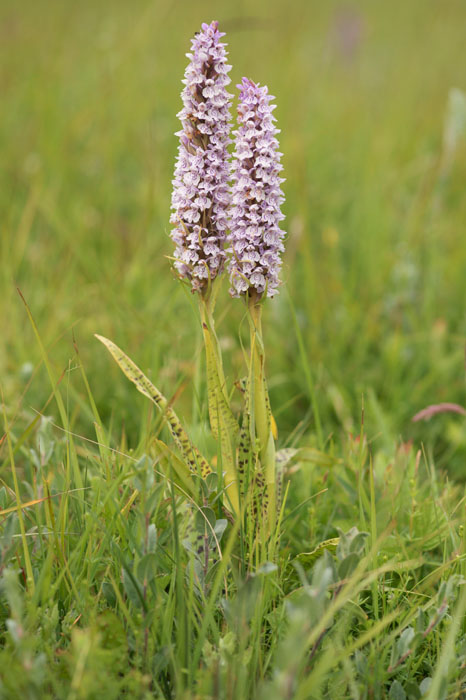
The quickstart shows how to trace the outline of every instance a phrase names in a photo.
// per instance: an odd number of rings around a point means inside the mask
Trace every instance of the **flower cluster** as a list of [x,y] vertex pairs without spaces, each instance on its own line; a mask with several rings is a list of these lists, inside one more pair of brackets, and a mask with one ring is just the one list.
[[282,241],[284,234],[278,223],[284,218],[280,206],[284,200],[280,185],[284,180],[278,175],[282,169],[276,136],[279,130],[274,127],[275,118],[271,115],[275,106],[270,104],[272,98],[266,86],[261,87],[244,77],[240,89],[240,103],[238,109],[238,130],[234,132],[236,137],[234,154],[232,204],[229,241],[232,257],[229,265],[232,296],[238,296],[254,289],[258,295],[272,296],[276,293],[281,262],[280,255],[284,248]]
[[192,39],[192,52],[187,54],[190,61],[186,70],[182,95],[183,107],[179,114],[183,129],[176,134],[181,137],[173,182],[171,223],[175,226],[171,234],[176,247],[174,264],[180,276],[191,281],[193,291],[202,291],[223,269],[226,254],[224,248],[228,224],[229,190],[229,170],[227,146],[230,142],[230,113],[231,97],[226,88],[230,81],[228,73],[232,66],[227,65],[225,45],[220,40],[224,34],[218,31],[218,22],[202,25],[202,30]]

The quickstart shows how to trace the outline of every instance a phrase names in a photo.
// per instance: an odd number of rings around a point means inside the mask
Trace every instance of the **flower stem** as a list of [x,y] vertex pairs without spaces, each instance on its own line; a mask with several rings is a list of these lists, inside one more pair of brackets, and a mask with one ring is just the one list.
[[219,440],[221,450],[222,468],[224,475],[224,484],[227,502],[233,514],[238,515],[240,511],[237,477],[235,465],[235,438],[239,428],[231,410],[227,391],[220,346],[215,330],[213,311],[215,298],[210,295],[199,295],[199,303],[206,357],[209,416],[212,432],[215,438]]
[[269,534],[273,529],[276,517],[276,469],[275,446],[272,424],[272,419],[265,375],[265,354],[262,336],[262,326],[261,322],[262,306],[259,296],[254,293],[249,296],[249,314],[251,341],[250,380],[250,392],[252,404],[251,411],[253,417],[252,438],[257,439],[261,466],[265,480],[265,509],[267,520],[267,527]]

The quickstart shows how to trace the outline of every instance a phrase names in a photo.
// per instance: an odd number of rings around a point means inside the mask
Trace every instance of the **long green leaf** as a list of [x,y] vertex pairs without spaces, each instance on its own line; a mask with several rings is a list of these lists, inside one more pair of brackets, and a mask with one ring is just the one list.
[[199,469],[203,478],[212,472],[209,464],[196,447],[191,444],[190,440],[179,419],[167,400],[163,395],[152,383],[134,362],[114,343],[105,337],[96,334],[96,338],[105,346],[128,379],[133,382],[139,391],[153,402],[163,414],[175,442],[192,470],[196,473]]
[[212,337],[209,329],[204,325],[204,337],[206,353],[207,383],[208,391],[209,415],[212,432],[215,438],[218,438],[219,424],[220,420],[227,430],[234,434],[238,432],[239,428],[238,424],[225,397],[225,389],[221,386],[217,364],[217,360]]
[[161,440],[155,439],[153,443],[153,448],[157,457],[159,458],[158,464],[162,469],[168,478],[173,478],[174,482],[178,485],[191,496],[195,496],[195,490],[192,478],[192,473],[186,463],[181,459]]

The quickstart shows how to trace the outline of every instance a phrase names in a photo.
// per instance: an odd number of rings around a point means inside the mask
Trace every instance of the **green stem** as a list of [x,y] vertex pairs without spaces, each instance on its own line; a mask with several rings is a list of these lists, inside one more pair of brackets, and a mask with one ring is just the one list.
[[214,302],[212,297],[207,298],[201,297],[200,308],[204,339],[205,341],[208,334],[214,355],[219,381],[220,388],[224,399],[228,403],[229,401],[226,389],[226,384],[224,372],[222,355],[218,338],[216,334],[213,314],[214,308]]
[[238,486],[235,464],[235,436],[238,431],[238,425],[231,411],[227,392],[221,351],[215,328],[213,314],[214,299],[209,295],[199,297],[200,312],[204,339],[206,358],[208,398],[210,423],[213,435],[219,440],[221,451],[222,469],[225,473],[224,482],[227,500],[233,513],[238,516],[240,509]]
[[267,523],[269,532],[273,530],[276,518],[276,468],[275,445],[272,427],[272,419],[265,375],[265,354],[262,336],[262,326],[261,321],[262,305],[257,295],[250,295],[249,300],[249,312],[251,340],[250,391],[253,405],[251,412],[253,418],[252,439],[257,438],[258,443],[260,460],[265,479]]

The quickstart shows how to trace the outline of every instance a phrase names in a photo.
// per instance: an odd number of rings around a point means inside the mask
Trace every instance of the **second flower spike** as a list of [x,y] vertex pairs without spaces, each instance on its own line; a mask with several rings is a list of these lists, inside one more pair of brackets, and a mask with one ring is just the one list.
[[244,77],[240,87],[240,100],[238,108],[238,129],[236,133],[233,172],[232,206],[230,228],[230,251],[232,255],[229,268],[232,296],[238,296],[247,292],[261,296],[266,292],[267,296],[273,296],[277,290],[284,233],[278,224],[284,217],[280,208],[284,198],[280,186],[283,181],[279,174],[282,169],[276,136],[279,131],[274,126],[275,119],[272,113],[275,106],[270,104],[273,97],[269,95],[267,87],[258,85]]

